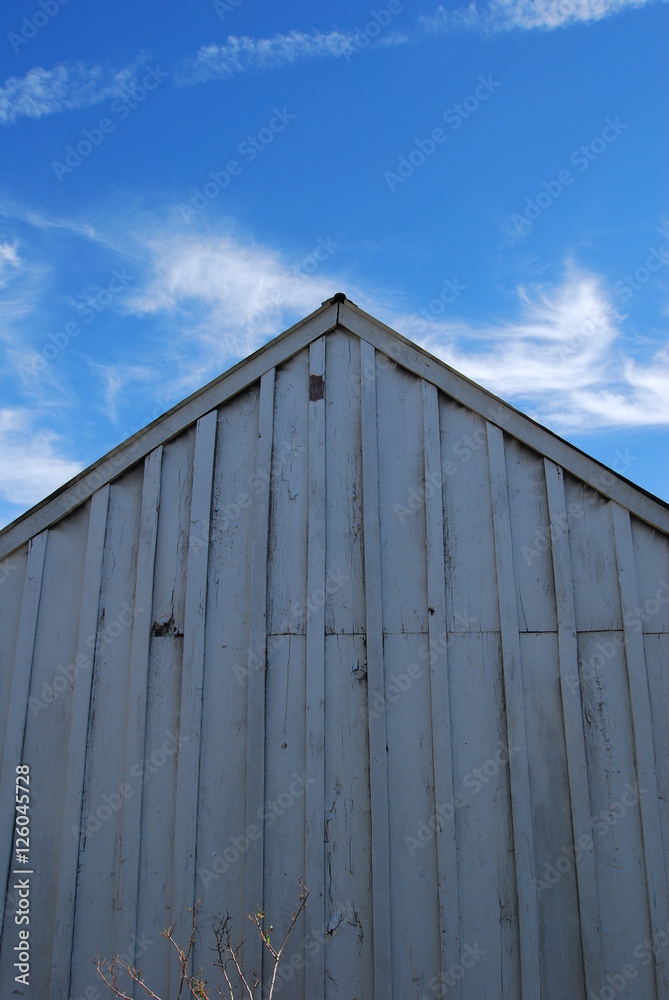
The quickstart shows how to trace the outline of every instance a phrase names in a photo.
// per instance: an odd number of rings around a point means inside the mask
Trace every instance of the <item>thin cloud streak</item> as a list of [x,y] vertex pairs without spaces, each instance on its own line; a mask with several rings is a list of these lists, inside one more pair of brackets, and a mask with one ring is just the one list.
[[62,63],[49,70],[39,67],[32,68],[24,77],[9,77],[0,89],[0,125],[12,125],[24,118],[38,119],[51,114],[86,108],[121,95],[135,83],[138,68],[146,62],[147,56],[144,52],[131,66],[115,71],[98,66],[88,66],[82,60],[75,63]]
[[660,348],[646,365],[627,356],[620,326],[622,318],[608,299],[597,278],[571,266],[562,285],[555,290],[535,289],[532,293],[519,288],[520,319],[484,328],[465,323],[427,322],[410,313],[394,317],[392,325],[469,378],[507,400],[515,402],[538,421],[557,431],[569,432],[619,427],[669,427],[669,402],[665,391],[669,380],[669,349]]
[[32,410],[20,407],[0,408],[0,498],[9,503],[26,507],[37,502],[81,471],[81,464],[63,455],[60,448],[58,436],[42,427],[33,427],[35,416]]
[[436,35],[448,34],[461,30],[476,30],[486,33],[493,33],[536,29],[553,30],[572,24],[598,21],[628,9],[643,8],[658,0],[491,0],[488,4],[471,3],[466,7],[448,10],[441,3],[431,15],[419,15],[419,24],[423,30]]
[[327,33],[314,31],[308,33],[295,31],[285,34],[280,33],[268,38],[260,38],[229,36],[223,44],[211,44],[202,46],[194,57],[186,59],[181,70],[175,77],[175,81],[183,85],[201,83],[209,80],[229,77],[252,70],[267,70],[313,59],[342,56],[354,48],[354,33],[335,31]]
[[[540,28],[551,30],[571,24],[597,21],[627,9],[636,9],[667,0],[490,0],[490,4],[478,6],[476,2],[449,11],[440,4],[431,15],[420,15],[412,30],[382,32],[378,38],[367,37],[361,29],[304,32],[295,30],[265,38],[230,35],[223,44],[212,43],[201,46],[197,53],[184,59],[173,75],[175,86],[186,86],[229,77],[252,71],[266,71],[314,59],[349,57],[363,48],[392,48],[414,43],[427,34],[439,36],[462,30],[476,30],[487,33]],[[119,70],[87,65],[82,61],[60,64],[51,69],[34,67],[23,77],[9,77],[0,88],[0,125],[13,125],[25,118],[39,119],[48,115],[87,108],[123,94],[136,82],[137,71],[147,60],[148,54],[143,52],[131,66]]]

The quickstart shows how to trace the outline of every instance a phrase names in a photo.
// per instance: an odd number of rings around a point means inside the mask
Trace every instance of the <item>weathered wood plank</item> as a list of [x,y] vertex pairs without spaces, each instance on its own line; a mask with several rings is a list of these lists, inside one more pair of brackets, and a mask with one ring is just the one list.
[[[31,922],[31,975],[37,983],[48,984],[52,965],[53,930],[57,917],[59,871],[57,860],[61,849],[62,811],[66,786],[66,769],[62,762],[67,759],[68,742],[72,720],[71,707],[74,692],[79,619],[88,533],[89,509],[84,508],[50,529],[45,558],[32,668],[30,695],[23,747],[23,758],[31,764],[30,861],[35,873],[30,892],[31,914],[40,914],[41,920]],[[7,985],[0,981],[0,995],[6,995]],[[73,820],[76,834],[79,830],[78,813]],[[58,982],[54,997],[64,988],[63,982]],[[77,868],[68,874],[74,879]],[[67,836],[73,841],[72,833],[67,829]]]
[[[379,465],[379,510],[384,633],[428,632],[426,558],[416,558],[416,553],[423,553],[425,541],[425,496],[422,398],[421,381],[389,362],[385,356],[376,354],[377,432],[378,452],[384,459]],[[363,378],[367,378],[367,370],[363,367]]]
[[291,359],[275,373],[275,408],[271,465],[271,486],[267,573],[267,634],[306,634],[309,611],[307,604],[307,551],[309,508],[309,484],[308,461],[309,435],[309,352],[305,351]]
[[[134,604],[135,615],[132,630],[127,698],[127,723],[125,747],[125,773],[145,755],[147,702],[152,621],[153,587],[161,485],[161,469],[163,448],[159,446],[145,458],[141,506]],[[137,934],[138,901],[141,841],[142,795],[141,789],[136,794],[124,800],[121,823],[121,842],[122,860],[118,889],[119,927],[117,933],[121,940],[131,940],[133,934]]]
[[371,827],[365,636],[333,634],[326,637],[325,701],[326,709],[326,800],[327,810],[325,836],[327,863],[325,884],[326,904],[324,923],[309,941],[309,947],[323,949],[325,954],[327,1000],[346,1000],[373,996]]
[[83,995],[100,980],[91,961],[97,952],[110,959],[115,953],[127,953],[132,941],[118,938],[116,899],[121,866],[120,834],[123,803],[129,794],[138,794],[137,778],[125,770],[124,755],[117,749],[125,743],[128,675],[133,617],[132,597],[135,588],[143,473],[139,467],[110,486],[97,627],[91,638],[94,654],[82,808],[78,824],[67,833],[79,842],[79,873],[75,911],[70,991],[73,996]]
[[[442,465],[438,389],[423,380],[424,471],[425,483],[432,487],[425,491],[425,542],[427,557],[428,644],[430,704],[433,757],[433,774],[435,805],[453,800],[453,772],[448,662],[447,657],[447,619],[445,581]],[[460,919],[455,824],[439,817],[436,829],[441,967],[441,976],[446,976],[448,968],[460,960]],[[455,999],[462,997],[459,979],[452,992]]]
[[16,766],[21,763],[27,715],[38,616],[48,532],[43,532],[30,540],[13,668],[2,761],[2,773],[0,805],[0,843],[6,845],[0,880],[0,937],[4,927],[5,905],[8,877],[12,863],[13,846],[14,808]]
[[579,658],[589,783],[598,885],[604,974],[595,991],[595,996],[601,996],[611,977],[619,976],[623,966],[632,962],[638,973],[633,982],[625,985],[633,1000],[644,1000],[655,997],[653,965],[639,961],[635,949],[651,936],[640,809],[644,799],[650,797],[643,783],[638,783],[634,759],[634,737],[631,716],[622,631],[606,632],[585,632],[579,634]]
[[596,992],[603,978],[603,963],[597,877],[591,816],[592,810],[589,791],[578,658],[578,652],[568,525],[562,470],[549,460],[544,461],[550,520],[550,537],[555,589],[558,637],[559,679],[569,782],[569,794],[571,814],[572,843],[578,847],[578,860],[576,864],[579,915],[581,930],[585,983],[587,989]]
[[326,633],[364,634],[365,620],[363,549],[362,473],[360,439],[360,348],[356,337],[336,329],[326,337],[326,361],[328,376],[328,388],[326,408],[326,489],[327,507],[326,530],[326,566],[327,572]]
[[[308,520],[308,564],[307,587],[309,614],[307,621],[306,664],[306,771],[307,781],[305,811],[305,883],[310,890],[309,906],[305,909],[305,927],[307,936],[316,934],[322,927],[325,913],[324,898],[325,750],[325,524],[326,508],[325,485],[325,341],[321,338],[310,345],[310,398],[309,407],[308,484],[309,503]],[[314,1000],[323,1000],[325,987],[324,952],[307,953],[305,957],[305,995]]]
[[[136,795],[141,796],[141,827],[137,898],[137,939],[142,953],[137,959],[158,996],[168,996],[170,966],[175,958],[168,953],[171,947],[161,936],[162,930],[171,923],[172,875],[168,859],[172,857],[175,820],[175,796],[188,560],[191,537],[206,539],[207,525],[191,529],[190,523],[196,427],[193,426],[163,447],[160,468],[160,498],[151,597],[145,611],[151,630],[148,658],[145,735],[144,742],[130,769]],[[211,925],[202,923],[203,930]]]
[[177,942],[187,941],[190,933],[191,918],[187,910],[195,902],[195,865],[199,786],[200,740],[201,733],[206,611],[207,578],[214,458],[218,412],[214,410],[198,420],[195,448],[190,520],[191,534],[188,555],[179,731],[179,742],[175,796],[175,815],[173,865],[172,914]]
[[[645,635],[644,640],[645,657],[648,671],[649,690],[654,740],[661,827],[663,844],[669,844],[669,672],[666,666],[669,662],[669,633]],[[664,851],[665,877],[669,882],[669,851]]]
[[[650,921],[653,934],[664,933],[669,925],[669,904],[665,871],[665,859],[660,820],[651,710],[642,630],[635,622],[635,609],[639,609],[639,596],[629,511],[613,503],[612,514],[623,621],[627,675],[634,742],[634,756],[639,784],[646,790],[639,798]],[[656,951],[654,964],[658,997],[662,998],[669,989],[669,958],[665,949]]]
[[[248,672],[246,718],[247,751],[246,762],[246,829],[256,823],[264,811],[265,795],[265,702],[267,659],[267,582],[270,493],[269,489],[260,493],[254,504],[252,535],[250,543],[251,573],[249,599],[249,641],[247,657]],[[272,460],[275,384],[275,373],[273,368],[262,377],[260,387],[256,468],[257,476],[270,476]],[[245,914],[251,914],[264,907],[264,834],[252,842],[245,856]],[[262,975],[262,945],[257,935],[247,935],[244,953],[247,970]]]
[[379,700],[385,705],[380,521],[379,516],[379,474],[375,350],[364,341],[360,344],[361,370],[365,375],[361,385],[361,412],[364,525],[364,553],[369,730],[372,845],[373,925],[374,953],[374,995],[392,1000],[391,971],[390,875],[387,746],[385,712],[375,712],[374,706]]
[[84,574],[75,665],[77,673],[74,677],[68,745],[58,871],[58,892],[51,967],[51,995],[69,997],[79,851],[83,829],[78,840],[73,837],[69,829],[80,824],[82,807],[87,739],[89,730],[89,713],[93,672],[93,655],[90,639],[96,635],[110,487],[105,486],[92,496],[90,508]]
[[638,617],[642,631],[646,634],[658,633],[669,634],[669,537],[635,518],[631,518],[639,601]]
[[422,633],[385,634],[384,653],[386,668],[386,723],[389,814],[391,929],[392,982],[395,996],[435,996],[429,984],[439,980],[441,969],[441,950],[440,901],[437,886],[438,871],[436,837],[433,747],[430,732],[431,706],[428,670],[416,677],[415,665],[421,666],[420,650],[427,639]]
[[[255,457],[258,438],[259,382],[219,409],[211,523],[200,778],[196,887],[196,897],[200,899],[198,924],[203,930],[196,943],[194,968],[211,969],[212,925],[229,910],[232,920],[231,936],[235,943],[249,938],[252,928],[245,917],[244,872],[246,852],[263,833],[262,811],[247,820],[245,799],[247,750],[246,700],[248,679],[249,617],[248,611],[251,575],[250,551],[256,498],[269,492],[269,477],[255,481]],[[250,732],[252,741],[258,738],[254,721]]]
[[564,491],[568,523],[574,597],[576,627],[579,632],[617,630],[622,628],[622,622],[618,586],[614,540],[608,499],[565,473],[564,478]]
[[[305,635],[268,635],[265,752],[264,871],[264,909],[268,924],[274,927],[272,938],[281,941],[289,925],[292,913],[297,909],[300,890],[298,879],[305,872],[306,848],[305,832],[307,795],[315,786],[306,771],[305,752],[306,743],[305,708],[307,681]],[[290,939],[290,953],[300,955],[301,963],[282,969],[282,988],[278,995],[302,1000],[311,997],[305,990],[304,941],[306,929],[304,912]],[[272,959],[264,948],[263,979],[266,990],[270,980]],[[248,940],[259,935],[252,929],[246,932]]]
[[517,594],[519,626],[521,631],[538,632],[557,631],[553,570],[551,563],[551,532],[545,479],[544,462],[541,457],[517,441],[506,438],[505,451],[507,459],[509,503]]
[[[536,868],[533,880],[539,920],[539,951],[542,980],[541,1000],[562,1000],[566,997],[584,997],[588,995],[584,973],[583,946],[591,949],[599,940],[585,941],[579,918],[579,899],[573,847],[574,839],[570,806],[570,790],[568,774],[568,749],[565,742],[561,700],[558,635],[554,632],[520,632],[520,639],[528,746],[527,754],[532,802],[534,852]],[[590,980],[600,990],[602,965],[600,961],[598,977],[593,973]],[[590,856],[594,852],[590,838]]]
[[[499,633],[473,631],[449,636],[447,653],[450,678],[454,799],[436,803],[443,821],[455,825],[458,865],[461,954],[467,954],[468,967],[461,976],[450,974],[444,983],[447,998],[460,977],[463,1000],[493,997],[520,998],[520,939],[514,865],[508,754],[509,749],[503,698],[503,673]],[[527,755],[526,747],[520,747],[518,753]]]
[[499,612],[496,579],[490,568],[494,565],[494,546],[490,492],[490,478],[486,446],[486,428],[481,418],[441,394],[439,398],[442,451],[442,487],[444,502],[445,546],[445,570],[447,582],[447,619],[449,632],[499,631]]
[[[508,499],[508,493],[503,430],[489,423],[487,429],[495,550],[495,561],[498,584],[506,714],[509,746],[527,748],[523,684],[516,593],[512,583],[515,579]],[[527,753],[514,753],[509,759],[514,845],[521,942],[521,980],[523,998],[541,997],[541,984],[538,939],[538,919],[537,902],[532,880],[536,868],[534,855],[532,809]]]
[[15,553],[11,557],[0,562],[0,620],[4,624],[0,631],[0,746],[4,747],[5,735],[13,676],[13,666],[17,642],[28,552],[27,544],[23,549]]

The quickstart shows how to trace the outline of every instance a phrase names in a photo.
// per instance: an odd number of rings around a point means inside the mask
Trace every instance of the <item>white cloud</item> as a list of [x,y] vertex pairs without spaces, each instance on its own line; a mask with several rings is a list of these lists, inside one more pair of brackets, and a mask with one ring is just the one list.
[[333,282],[320,272],[324,262],[337,253],[338,245],[325,234],[302,260],[291,261],[277,251],[243,241],[232,235],[218,236],[172,235],[168,238],[149,239],[148,246],[152,257],[151,276],[143,289],[125,299],[125,309],[138,315],[160,314],[169,325],[160,348],[171,360],[177,360],[182,376],[169,385],[168,394],[193,390],[235,361],[245,357],[283,329],[311,312],[334,291]]
[[540,28],[551,30],[570,24],[598,21],[629,8],[640,8],[655,2],[655,0],[491,0],[480,5],[473,1],[466,7],[446,9],[441,3],[430,16],[420,15],[419,22],[424,29],[434,34],[443,34],[465,28],[494,32]]
[[268,38],[260,38],[229,36],[223,44],[211,44],[202,46],[196,55],[186,60],[178,81],[184,83],[196,83],[230,76],[250,70],[266,70],[298,62],[325,57],[337,57],[353,51],[355,33],[335,31],[325,33],[316,31],[308,32],[293,31],[286,34],[277,34]]
[[143,53],[130,67],[115,71],[98,66],[88,66],[82,62],[60,64],[49,70],[39,67],[32,68],[24,77],[9,77],[0,89],[0,124],[12,124],[23,118],[38,118],[55,113],[89,107],[123,94],[134,83],[138,67],[146,61],[147,55]]
[[17,252],[17,247],[16,243],[0,242],[0,288],[5,287],[19,268],[21,262]]
[[621,426],[669,426],[669,401],[666,390],[669,379],[669,350],[661,348],[643,364],[625,353],[619,316],[596,278],[570,266],[563,284],[555,290],[533,289],[531,293],[519,288],[521,316],[517,321],[487,326],[449,322],[430,322],[410,314],[393,317],[392,325],[460,372],[510,402],[515,402],[539,421],[561,432]]
[[16,407],[12,408],[0,408],[0,498],[9,503],[27,507],[37,502],[81,471],[81,465],[62,454],[56,433],[34,427],[35,413],[27,408]]

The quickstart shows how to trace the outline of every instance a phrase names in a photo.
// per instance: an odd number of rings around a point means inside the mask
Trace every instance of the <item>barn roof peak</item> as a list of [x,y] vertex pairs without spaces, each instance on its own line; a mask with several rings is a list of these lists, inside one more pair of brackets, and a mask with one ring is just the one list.
[[[353,335],[409,372],[434,385],[449,397],[507,433],[610,499],[614,500],[651,525],[669,534],[669,505],[618,474],[451,367],[356,305],[342,292],[337,292],[313,312],[159,417],[0,531],[0,559],[5,557],[29,539],[82,504],[98,489],[118,477],[160,445],[165,444],[201,418],[256,382],[264,375],[327,334],[339,329]],[[327,387],[327,371],[323,382]]]

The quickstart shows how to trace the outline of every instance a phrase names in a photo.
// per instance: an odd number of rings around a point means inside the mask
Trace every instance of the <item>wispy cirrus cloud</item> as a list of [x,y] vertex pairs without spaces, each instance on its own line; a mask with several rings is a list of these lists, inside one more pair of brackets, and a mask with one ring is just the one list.
[[[276,250],[245,241],[233,235],[197,235],[171,234],[169,238],[150,236],[145,243],[150,260],[144,285],[124,302],[127,311],[147,318],[160,316],[161,328],[167,322],[171,330],[167,350],[171,361],[178,360],[179,376],[161,390],[171,396],[195,389],[234,362],[248,355],[287,326],[313,311],[322,300],[333,293],[333,281],[319,267],[319,263],[337,253],[339,246],[326,235],[303,260],[290,258]],[[309,273],[313,264],[319,273]]]
[[[309,31],[294,30],[264,38],[230,35],[225,42],[202,45],[195,55],[187,56],[173,72],[175,85],[193,85],[252,71],[265,71],[317,59],[347,57],[368,47],[390,48],[415,43],[425,34],[441,35],[464,30],[476,30],[485,33],[538,28],[549,30],[576,23],[597,21],[627,9],[636,9],[667,0],[493,0],[479,4],[475,0],[468,5],[449,9],[440,4],[430,15],[421,15],[412,27],[399,31],[392,25],[372,35],[359,25],[349,30]],[[0,125],[12,125],[24,118],[38,119],[48,115],[90,107],[123,94],[135,83],[138,70],[148,59],[144,52],[132,65],[116,70],[82,62],[62,63],[50,69],[35,66],[23,77],[9,77],[0,88]]]
[[35,426],[35,415],[32,410],[22,407],[0,408],[0,499],[12,504],[27,506],[37,502],[81,471],[81,464],[65,456],[61,448],[57,435],[41,426]]
[[343,56],[354,48],[355,33],[335,30],[328,32],[307,32],[293,31],[263,38],[229,36],[224,43],[203,45],[194,56],[188,57],[176,77],[176,83],[191,84],[228,77],[252,70],[266,70],[314,59]]
[[657,0],[491,0],[487,3],[478,3],[474,1],[467,6],[449,9],[440,4],[432,14],[419,16],[419,25],[423,30],[436,34],[446,34],[462,30],[476,30],[488,33],[537,29],[552,30],[572,24],[598,21],[627,9],[636,9],[650,5]]
[[49,70],[39,67],[32,68],[24,77],[9,77],[0,88],[0,124],[11,125],[24,118],[38,119],[51,114],[90,107],[123,94],[135,83],[138,70],[147,60],[147,54],[143,52],[131,66],[117,70],[108,69],[97,65],[90,66],[83,62],[62,63]]
[[666,391],[669,380],[669,349],[661,345],[645,364],[635,360],[623,334],[623,319],[606,293],[599,278],[569,264],[564,281],[555,288],[536,286],[530,290],[519,288],[519,317],[508,322],[481,326],[466,322],[428,322],[411,313],[393,317],[392,325],[457,370],[507,400],[516,403],[537,420],[558,431],[569,432],[618,427],[669,427],[669,402]]

